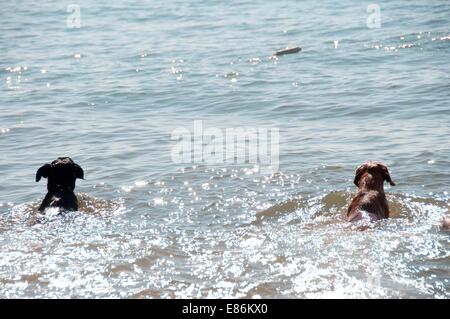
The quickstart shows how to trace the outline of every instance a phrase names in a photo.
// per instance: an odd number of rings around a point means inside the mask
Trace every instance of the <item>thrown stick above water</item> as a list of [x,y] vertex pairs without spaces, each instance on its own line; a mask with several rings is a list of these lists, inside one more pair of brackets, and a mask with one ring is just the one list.
[[295,47],[293,48],[288,48],[277,51],[277,52],[273,55],[278,56],[289,54],[292,54],[300,52],[302,49],[299,47]]

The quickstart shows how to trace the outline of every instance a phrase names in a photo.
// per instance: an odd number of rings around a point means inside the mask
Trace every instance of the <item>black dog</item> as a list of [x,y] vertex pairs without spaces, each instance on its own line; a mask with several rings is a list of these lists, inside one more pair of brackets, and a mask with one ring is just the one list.
[[84,174],[83,170],[79,165],[75,164],[71,158],[67,157],[60,157],[50,164],[46,164],[39,168],[36,174],[36,182],[40,181],[41,177],[47,178],[48,180],[47,186],[48,192],[38,210],[42,211],[49,207],[59,207],[68,210],[78,210],[78,201],[76,196],[74,193],[76,178],[84,179]]

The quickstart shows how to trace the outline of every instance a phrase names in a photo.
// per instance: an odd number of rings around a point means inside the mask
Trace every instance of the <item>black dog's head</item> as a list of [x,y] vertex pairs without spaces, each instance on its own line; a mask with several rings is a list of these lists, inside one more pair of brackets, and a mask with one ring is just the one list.
[[84,179],[84,174],[83,170],[80,166],[73,162],[72,158],[66,157],[60,157],[54,161],[50,164],[46,164],[39,168],[36,174],[36,182],[40,182],[41,176],[48,179],[47,187],[49,193],[62,193],[73,192],[75,188],[75,182],[77,178]]

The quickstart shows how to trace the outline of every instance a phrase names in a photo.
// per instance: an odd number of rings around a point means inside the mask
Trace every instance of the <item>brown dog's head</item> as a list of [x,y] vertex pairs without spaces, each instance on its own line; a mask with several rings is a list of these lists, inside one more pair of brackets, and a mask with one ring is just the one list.
[[77,178],[84,179],[84,174],[83,170],[80,166],[73,162],[72,158],[66,157],[60,157],[54,161],[50,164],[46,164],[39,168],[36,174],[36,182],[40,181],[41,177],[48,178],[48,183],[47,187],[49,192],[57,193],[60,192],[72,192],[75,188],[75,181]]
[[379,174],[383,179],[383,181],[385,181],[389,182],[391,186],[395,186],[396,185],[392,180],[388,169],[385,165],[380,162],[374,161],[368,161],[363,164],[357,167],[355,174],[354,183],[358,188],[359,186],[359,181],[363,174],[367,172],[372,174],[373,175],[377,175]]

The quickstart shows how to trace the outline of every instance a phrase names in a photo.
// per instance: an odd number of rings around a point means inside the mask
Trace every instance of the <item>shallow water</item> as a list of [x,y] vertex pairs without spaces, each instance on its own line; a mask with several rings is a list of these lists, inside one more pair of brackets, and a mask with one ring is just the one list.
[[[381,4],[381,29],[368,29],[366,5],[356,0],[320,2],[314,1],[284,1],[273,3],[258,1],[159,2],[77,1],[81,9],[81,28],[66,28],[66,4],[24,1],[3,4],[0,14],[0,172],[0,297],[121,297],[144,298],[207,297],[269,297],[306,298],[343,297],[369,298],[406,297],[448,298],[450,294],[450,234],[439,227],[443,215],[449,213],[450,159],[450,116],[449,99],[450,5],[445,1],[393,1]],[[172,130],[182,127],[193,130],[194,120],[202,120],[205,127],[280,128],[280,171],[265,175],[257,165],[191,163],[178,164],[171,161]],[[352,183],[355,166],[369,159],[379,159],[389,165],[396,187],[386,186],[393,218],[375,224],[366,231],[357,231],[344,221],[347,204],[356,190]],[[67,154],[84,168],[86,180],[76,182],[81,211],[62,213],[51,210],[42,215],[35,211],[45,194],[45,183],[34,183],[34,173],[44,163]],[[301,53],[273,58],[272,53],[287,46],[302,46]]]

